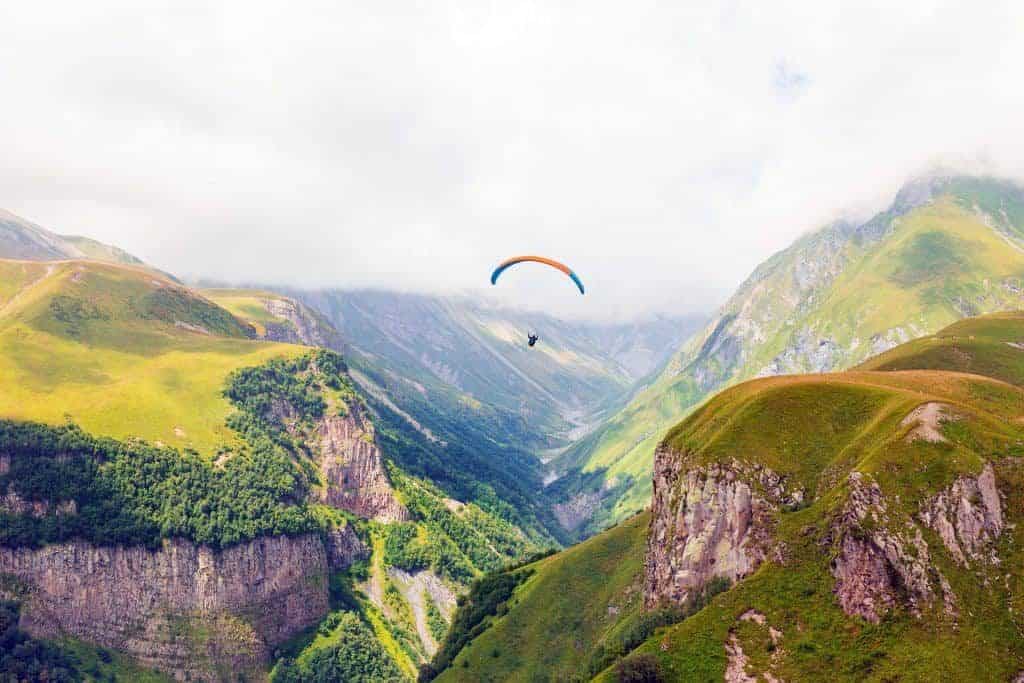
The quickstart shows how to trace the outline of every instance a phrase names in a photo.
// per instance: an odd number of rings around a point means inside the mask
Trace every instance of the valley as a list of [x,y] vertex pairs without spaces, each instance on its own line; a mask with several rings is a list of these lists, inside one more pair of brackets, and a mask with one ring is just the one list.
[[[948,670],[973,679],[1009,680],[1024,668],[1017,612],[998,608],[1019,602],[1017,516],[1024,423],[1024,296],[1024,190],[989,177],[941,176],[908,182],[887,209],[864,223],[835,222],[763,262],[714,316],[662,316],[626,323],[581,322],[503,307],[481,296],[286,287],[192,286],[112,246],[59,235],[8,213],[0,220],[0,626],[28,652],[17,664],[67,671],[69,680],[334,680],[629,680],[630,671],[656,671],[661,680],[930,679]],[[526,330],[539,331],[543,343],[527,348]]]

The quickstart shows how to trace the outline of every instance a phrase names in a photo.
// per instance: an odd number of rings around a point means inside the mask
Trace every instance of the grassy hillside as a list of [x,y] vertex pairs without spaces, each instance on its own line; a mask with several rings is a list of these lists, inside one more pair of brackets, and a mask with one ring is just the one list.
[[[729,660],[726,644],[734,637],[745,653],[748,676],[767,671],[780,680],[957,680],[1006,681],[1024,668],[1024,624],[1019,607],[1024,601],[1021,549],[1024,545],[1024,395],[1023,348],[1014,345],[1024,338],[1024,314],[1003,313],[960,321],[931,337],[902,345],[845,373],[765,378],[747,382],[721,392],[668,433],[666,440],[686,469],[721,463],[770,468],[791,488],[808,492],[806,504],[775,510],[770,525],[780,553],[694,615],[657,631],[630,655],[653,657],[664,681],[723,680]],[[592,634],[626,630],[637,613],[626,610],[613,616],[607,592],[622,584],[618,570],[631,571],[638,584],[647,524],[636,526],[645,514],[536,565],[538,573],[520,588],[508,611],[464,650],[442,680],[589,680],[585,653],[596,642]],[[912,537],[908,523],[923,531],[927,562],[936,597],[920,606],[920,614],[901,602],[877,623],[844,613],[835,597],[836,528],[851,494],[851,471],[879,484],[886,515],[853,531],[870,535],[877,527],[897,536]],[[992,548],[999,560],[959,562],[918,515],[924,503],[962,477],[977,476],[987,463],[993,466],[1007,526]],[[594,551],[632,532],[637,538],[612,565],[607,584],[590,585]],[[918,406],[940,402],[944,412],[935,424],[939,439],[915,438],[920,422],[906,420]],[[950,614],[938,589],[939,576],[947,581],[956,607]],[[621,680],[612,665],[597,680]],[[764,625],[748,618],[751,610],[763,616]],[[545,583],[548,576],[563,576],[563,583]]]
[[226,376],[236,368],[259,364],[271,358],[301,354],[300,347],[249,341],[250,328],[223,309],[183,287],[141,268],[77,261],[48,264],[0,260],[0,376],[4,376],[4,390],[0,395],[0,417],[58,424],[70,418],[91,433],[122,438],[132,436],[207,452],[231,436],[223,424],[231,409],[221,392]]
[[261,290],[233,289],[229,288],[203,289],[202,294],[240,319],[249,322],[254,328],[258,336],[263,337],[266,333],[266,323],[279,323],[281,320],[268,311],[264,302],[268,299],[279,298],[276,294]]
[[946,369],[992,377],[1020,386],[1024,385],[1024,332],[1022,328],[1023,312],[1012,312],[987,315],[958,322],[933,335],[916,340],[873,358],[858,367],[864,370],[881,370]]
[[[592,530],[641,508],[650,497],[649,473],[654,449],[670,426],[717,389],[755,376],[827,371],[851,367],[899,343],[934,332],[964,317],[1024,306],[1024,191],[1011,183],[981,178],[940,178],[912,183],[902,190],[890,208],[861,226],[839,222],[805,238],[761,264],[706,328],[681,349],[651,386],[558,460],[554,466],[570,475],[560,486],[564,499],[596,488],[613,489],[588,528]],[[624,491],[613,486],[624,478],[632,481]]]
[[[962,680],[1010,680],[1024,664],[1024,642],[1017,610],[1024,578],[1020,571],[1022,471],[1018,462],[1024,453],[1024,392],[997,381],[939,371],[888,373],[856,373],[818,378],[760,380],[725,392],[669,436],[670,443],[685,450],[687,466],[730,458],[741,452],[820,493],[806,510],[779,515],[776,535],[788,552],[784,563],[769,562],[699,614],[649,640],[639,651],[658,657],[669,680],[699,680],[723,677],[727,663],[725,643],[733,632],[750,658],[748,671],[769,671],[785,680],[936,680],[952,675]],[[960,566],[932,531],[924,530],[933,567],[947,579],[958,603],[956,618],[943,611],[941,598],[928,605],[920,617],[899,608],[877,624],[844,614],[833,596],[835,581],[829,570],[828,540],[833,522],[847,496],[846,473],[857,470],[879,482],[891,517],[912,518],[922,503],[963,475],[978,475],[985,462],[991,462],[1007,499],[1006,512],[1011,526],[997,545],[1002,564]],[[906,439],[911,427],[900,424],[914,407],[932,399],[950,405],[957,418],[941,424],[942,443]],[[783,634],[780,644],[773,645],[767,629],[739,618],[754,609]]]
[[642,561],[649,515],[641,514],[581,544],[528,566],[533,573],[515,592],[506,614],[492,618],[489,627],[456,656],[452,666],[439,677],[438,681],[529,680],[571,680],[596,652],[602,641],[613,639],[639,617],[641,605]]

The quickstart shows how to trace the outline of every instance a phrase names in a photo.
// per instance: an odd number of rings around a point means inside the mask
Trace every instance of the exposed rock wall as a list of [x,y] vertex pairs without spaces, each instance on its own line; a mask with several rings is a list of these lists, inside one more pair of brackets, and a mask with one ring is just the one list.
[[408,520],[408,512],[395,496],[383,464],[382,454],[374,439],[373,428],[356,402],[352,402],[346,415],[335,415],[324,417],[318,427],[320,469],[326,482],[321,496],[325,503],[351,512],[365,518],[388,522]]
[[956,615],[956,598],[944,576],[931,563],[929,549],[918,526],[910,519],[901,520],[890,515],[877,482],[857,471],[848,476],[849,496],[829,535],[824,540],[825,544],[836,543],[838,552],[830,567],[835,582],[834,593],[844,612],[878,624],[882,615],[899,604],[916,614],[941,591],[947,614]]
[[574,496],[567,502],[555,504],[553,508],[553,513],[563,528],[569,531],[575,531],[581,524],[590,519],[600,504],[603,498],[602,492],[597,491],[582,492]]
[[987,462],[978,477],[961,477],[949,488],[926,502],[918,515],[924,524],[938,533],[948,551],[959,564],[966,566],[969,560],[984,560],[990,563],[999,562],[991,544],[1002,532],[1004,524],[1000,495],[997,489],[993,467]]
[[1004,528],[1003,510],[993,467],[987,462],[978,476],[962,476],[945,490],[923,502],[916,519],[894,519],[888,512],[878,484],[858,472],[851,473],[848,480],[851,493],[826,542],[837,542],[839,551],[831,566],[837,599],[845,612],[877,623],[883,614],[897,606],[903,606],[917,614],[940,593],[946,615],[958,617],[957,598],[945,577],[931,562],[930,550],[923,538],[918,522],[935,531],[954,560],[964,567],[975,561],[999,563],[993,544]]
[[737,463],[684,470],[684,455],[662,446],[656,453],[653,489],[652,516],[645,562],[645,604],[650,608],[666,601],[681,602],[713,578],[722,577],[734,581],[751,573],[773,550],[771,536],[772,512],[778,505],[803,499],[803,493],[786,494],[779,477],[766,468],[746,468]]
[[239,672],[262,671],[276,646],[321,619],[328,609],[328,561],[323,544],[317,536],[263,538],[218,552],[186,541],[168,541],[156,552],[142,547],[98,547],[83,543],[60,544],[38,549],[0,549],[0,574],[16,577],[27,589],[23,595],[22,627],[35,636],[48,637],[67,635],[132,654],[144,664],[178,676],[201,680],[236,680]]
[[343,570],[358,560],[368,558],[371,550],[358,537],[351,525],[346,525],[342,527],[333,529],[326,534],[325,545],[328,563],[332,570]]
[[31,501],[23,499],[18,493],[9,490],[4,494],[0,495],[0,511],[13,515],[41,518],[52,513],[58,516],[74,515],[78,511],[75,501],[64,501],[55,505],[47,501]]
[[338,350],[344,346],[339,334],[328,324],[323,323],[318,316],[301,303],[289,298],[267,298],[262,300],[265,309],[272,315],[283,321],[279,323],[269,323],[265,325],[265,338],[272,341],[300,344]]

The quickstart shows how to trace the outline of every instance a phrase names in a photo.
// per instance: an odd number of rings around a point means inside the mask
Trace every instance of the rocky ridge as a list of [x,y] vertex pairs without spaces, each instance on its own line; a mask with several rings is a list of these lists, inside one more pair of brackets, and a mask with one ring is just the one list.
[[396,497],[384,467],[382,454],[374,439],[373,427],[357,402],[349,402],[347,415],[325,416],[319,423],[317,429],[320,468],[325,484],[321,494],[322,500],[330,506],[347,510],[361,517],[384,522],[402,521],[409,519],[409,513]]
[[772,540],[773,514],[781,505],[796,505],[804,500],[803,490],[787,490],[785,481],[769,469],[745,465],[738,462],[684,470],[685,457],[664,446],[656,454],[652,516],[645,562],[645,605],[649,608],[668,602],[682,603],[714,578],[721,577],[733,582],[750,574],[769,556],[781,558],[783,550]]

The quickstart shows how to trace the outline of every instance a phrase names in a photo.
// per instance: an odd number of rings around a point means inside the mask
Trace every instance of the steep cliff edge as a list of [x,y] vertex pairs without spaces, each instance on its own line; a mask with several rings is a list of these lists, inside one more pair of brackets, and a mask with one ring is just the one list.
[[23,600],[21,626],[36,637],[70,636],[129,653],[143,663],[181,678],[233,680],[240,673],[260,677],[277,645],[319,621],[328,609],[328,559],[318,536],[263,538],[219,552],[182,540],[168,541],[156,552],[142,547],[99,547],[83,543],[58,544],[40,549],[0,549],[0,576],[15,577],[20,588],[6,597]]
[[749,468],[736,461],[727,464],[683,470],[679,454],[663,446],[656,453],[654,480],[654,496],[645,565],[645,604],[649,609],[668,603],[682,603],[715,578],[724,578],[732,582],[751,574],[771,553],[781,559],[782,551],[773,541],[773,530],[776,523],[773,513],[783,504],[792,506],[803,502],[804,491],[787,492],[780,477],[767,468]]
[[386,522],[402,521],[409,519],[409,513],[397,499],[384,467],[382,454],[375,441],[373,427],[358,402],[352,401],[347,404],[346,415],[326,416],[319,421],[316,432],[319,452],[318,463],[325,484],[321,495],[324,502],[331,506],[347,510],[363,518]]

